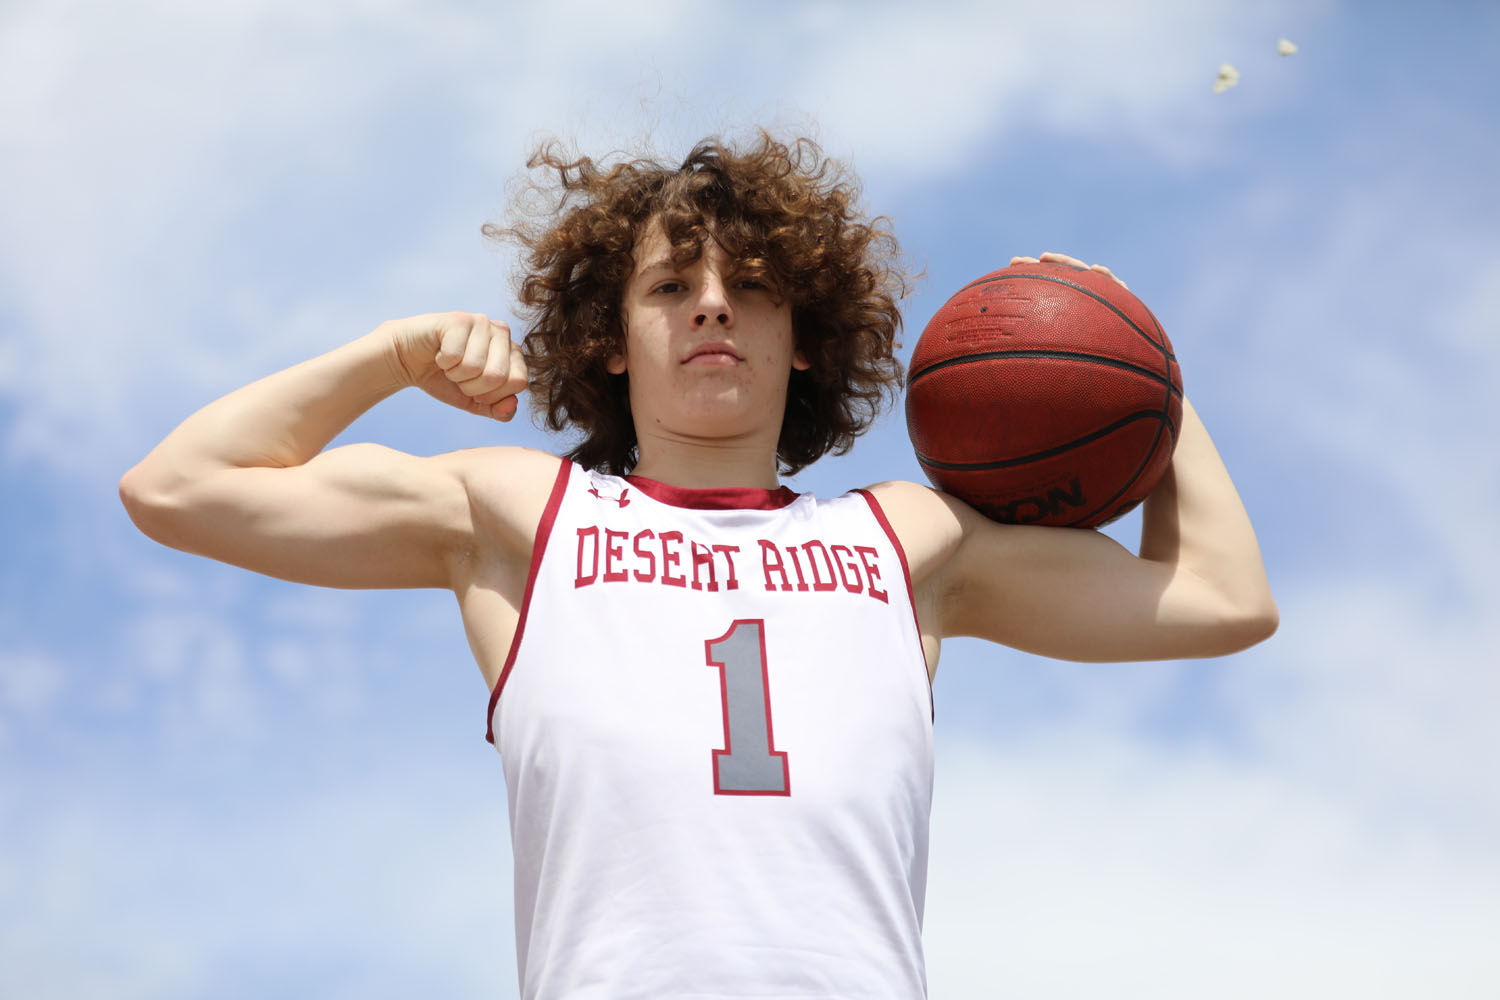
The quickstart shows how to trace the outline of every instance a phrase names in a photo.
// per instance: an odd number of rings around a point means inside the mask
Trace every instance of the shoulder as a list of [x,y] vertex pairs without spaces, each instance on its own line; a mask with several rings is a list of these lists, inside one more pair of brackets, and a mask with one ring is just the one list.
[[558,456],[539,450],[514,446],[492,446],[451,452],[439,457],[452,471],[462,484],[467,495],[477,537],[508,550],[529,553],[535,533],[552,493],[568,463]]
[[927,486],[907,481],[886,481],[866,487],[863,491],[874,499],[905,553],[914,586],[919,588],[940,574],[981,516],[961,500]]
[[549,487],[565,461],[561,457],[541,450],[517,446],[487,446],[450,452],[438,457],[454,468],[467,482],[482,483],[498,478],[514,485],[520,485],[536,480],[545,480]]
[[908,555],[921,620],[932,636],[975,636],[1043,655],[1076,660],[1162,658],[1142,637],[1144,630],[1157,627],[1162,596],[1169,582],[1162,566],[1139,559],[1107,535],[1093,530],[998,523],[953,496],[912,483],[887,483],[871,487]]
[[912,482],[894,481],[872,485],[866,489],[878,502],[907,557],[914,587],[927,598],[947,604],[962,592],[988,588],[1021,579],[1042,570],[1088,562],[1099,548],[1119,548],[1112,540],[1093,531],[997,523],[953,495]]

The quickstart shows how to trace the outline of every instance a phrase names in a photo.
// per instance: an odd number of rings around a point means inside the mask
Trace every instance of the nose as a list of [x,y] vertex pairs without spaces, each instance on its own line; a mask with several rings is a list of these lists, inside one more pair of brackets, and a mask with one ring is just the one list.
[[693,322],[695,327],[703,328],[711,322],[715,322],[722,327],[730,327],[733,322],[733,311],[729,296],[720,275],[709,269],[705,269],[708,273],[704,274]]

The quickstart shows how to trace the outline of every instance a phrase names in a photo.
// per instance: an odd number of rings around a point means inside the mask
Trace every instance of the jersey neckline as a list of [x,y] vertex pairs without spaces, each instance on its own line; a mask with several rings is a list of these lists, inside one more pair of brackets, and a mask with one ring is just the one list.
[[779,510],[793,503],[800,496],[785,485],[772,489],[748,487],[697,488],[679,487],[644,477],[631,475],[623,477],[626,481],[656,501],[679,508],[706,510]]

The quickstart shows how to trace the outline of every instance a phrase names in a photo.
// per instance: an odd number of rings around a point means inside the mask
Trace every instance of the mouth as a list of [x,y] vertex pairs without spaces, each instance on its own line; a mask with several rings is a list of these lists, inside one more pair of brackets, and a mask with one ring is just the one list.
[[713,364],[732,365],[744,360],[733,346],[725,342],[709,342],[695,346],[683,361],[684,364]]

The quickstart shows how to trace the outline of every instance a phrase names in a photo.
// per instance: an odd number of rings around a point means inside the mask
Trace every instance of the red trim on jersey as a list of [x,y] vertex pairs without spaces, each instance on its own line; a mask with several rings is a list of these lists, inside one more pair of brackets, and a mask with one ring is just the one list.
[[573,462],[562,458],[559,470],[537,528],[522,602],[513,636],[502,671],[490,695],[488,706],[486,740],[494,744],[493,718],[500,694],[514,665],[525,627],[534,587],[546,548],[565,490]]
[[927,662],[924,645],[921,640],[922,636],[920,622],[917,617],[916,598],[904,549],[877,499],[868,489],[856,489],[855,492],[863,496],[896,551],[902,568],[913,616],[913,621],[917,631],[918,644],[923,656],[924,670],[928,684],[930,706],[935,718],[935,704],[932,699],[930,666]]
[[786,507],[797,499],[798,495],[786,486],[770,489],[745,487],[707,488],[695,488],[679,487],[638,476],[626,476],[626,480],[646,494],[659,502],[680,508],[702,509],[776,510]]

